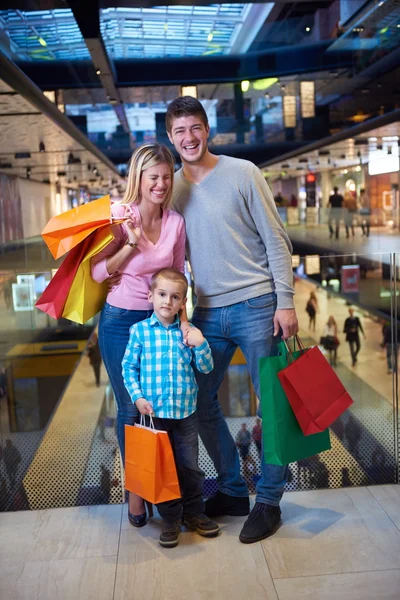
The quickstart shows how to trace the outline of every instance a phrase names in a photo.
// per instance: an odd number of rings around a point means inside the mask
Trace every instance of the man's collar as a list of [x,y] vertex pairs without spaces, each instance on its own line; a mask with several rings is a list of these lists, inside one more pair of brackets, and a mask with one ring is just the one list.
[[158,325],[163,327],[166,329],[175,328],[179,328],[180,326],[180,320],[178,315],[176,315],[174,322],[167,327],[166,327],[161,323],[157,317],[155,312],[154,311],[150,318],[150,326],[154,326]]

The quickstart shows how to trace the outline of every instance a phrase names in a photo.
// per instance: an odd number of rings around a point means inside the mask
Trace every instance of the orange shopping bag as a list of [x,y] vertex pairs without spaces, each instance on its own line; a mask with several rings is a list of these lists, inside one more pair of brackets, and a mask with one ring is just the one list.
[[151,417],[150,419],[151,428],[141,424],[133,426],[125,425],[125,485],[126,489],[138,495],[144,499],[154,504],[180,498],[181,496],[178,478],[172,449],[168,432],[155,430]]
[[70,250],[94,231],[100,227],[111,224],[114,220],[111,216],[111,207],[110,196],[108,195],[89,203],[84,204],[51,218],[42,232],[42,236],[54,258],[57,259]]

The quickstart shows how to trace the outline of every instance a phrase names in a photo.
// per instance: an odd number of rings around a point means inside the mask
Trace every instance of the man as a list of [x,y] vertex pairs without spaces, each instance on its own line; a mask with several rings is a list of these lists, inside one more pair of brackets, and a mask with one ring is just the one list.
[[354,309],[349,307],[349,317],[345,321],[343,332],[346,334],[346,340],[349,344],[352,361],[352,367],[357,363],[357,356],[360,350],[361,345],[360,342],[359,331],[361,331],[365,340],[365,335],[360,319],[354,315]]
[[381,346],[382,348],[386,348],[387,366],[388,369],[387,374],[397,373],[398,358],[399,348],[397,343],[396,345],[396,333],[395,329],[397,328],[397,337],[399,345],[400,343],[400,327],[396,323],[393,328],[390,322],[384,322],[382,330],[383,340]]
[[[248,489],[240,473],[240,462],[236,446],[225,420],[218,399],[218,391],[236,349],[240,347],[245,356],[255,391],[259,395],[258,359],[262,356],[276,355],[280,334],[286,339],[298,331],[297,317],[293,305],[293,278],[291,262],[291,245],[277,212],[273,197],[259,169],[248,161],[210,154],[208,147],[209,126],[206,114],[200,102],[191,97],[182,97],[173,101],[167,109],[166,124],[168,136],[182,159],[183,166],[174,178],[174,208],[185,217],[187,232],[187,256],[192,267],[198,300],[192,322],[201,330],[208,341],[213,353],[215,368],[210,375],[197,374],[199,431],[203,442],[217,470],[219,490],[206,504],[206,515],[215,517],[225,514],[243,516],[249,513]],[[240,534],[243,544],[258,541],[272,534],[281,521],[279,504],[287,477],[287,467],[268,465],[262,459],[262,475],[257,487],[256,503]]]
[[342,195],[338,193],[338,188],[334,186],[334,193],[330,196],[328,205],[330,208],[328,226],[329,224],[330,238],[332,238],[334,234],[333,224],[335,221],[335,236],[337,240],[339,237],[339,232],[340,220],[342,216],[342,210],[344,199]]

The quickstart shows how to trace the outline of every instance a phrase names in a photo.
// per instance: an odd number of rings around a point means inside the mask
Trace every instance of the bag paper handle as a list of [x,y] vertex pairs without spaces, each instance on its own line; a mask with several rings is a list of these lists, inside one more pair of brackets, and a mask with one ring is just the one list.
[[[146,427],[145,418],[145,414],[144,416],[141,412],[140,417],[140,426]],[[151,413],[149,416],[148,414],[150,421],[149,428],[155,430],[154,422],[153,421]]]
[[[292,352],[288,345],[286,340],[282,340],[286,348],[287,352],[287,354],[288,364],[292,364],[295,360]],[[301,353],[302,354],[304,353],[306,349],[304,345],[298,335],[297,333],[294,337],[294,341],[296,342],[297,341],[298,346]]]

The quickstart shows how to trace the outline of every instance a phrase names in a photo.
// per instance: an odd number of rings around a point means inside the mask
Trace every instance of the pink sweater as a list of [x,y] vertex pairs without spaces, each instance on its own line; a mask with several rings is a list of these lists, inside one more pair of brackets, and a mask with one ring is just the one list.
[[[152,275],[160,269],[167,267],[174,267],[184,273],[185,243],[186,239],[184,219],[177,213],[167,209],[163,213],[160,237],[156,244],[152,244],[143,231],[137,250],[122,264],[118,270],[122,275],[121,283],[108,293],[107,302],[115,307],[133,310],[147,310],[153,307],[148,301],[148,292]],[[98,282],[102,282],[110,276],[106,266],[107,257],[116,253],[125,243],[127,239],[127,235],[122,225],[114,225],[113,230],[115,238],[106,248],[92,259],[91,270],[93,279]],[[113,216],[120,217],[131,215],[141,221],[140,212],[136,205],[125,205],[113,204],[111,211]]]

